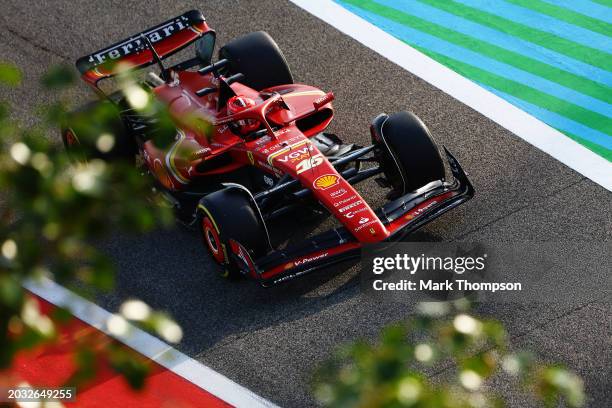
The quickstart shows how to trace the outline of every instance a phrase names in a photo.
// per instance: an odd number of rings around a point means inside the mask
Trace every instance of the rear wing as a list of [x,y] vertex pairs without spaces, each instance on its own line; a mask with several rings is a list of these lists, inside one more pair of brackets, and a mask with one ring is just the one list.
[[133,70],[145,67],[155,62],[153,53],[148,49],[142,37],[146,36],[161,59],[165,58],[186,47],[207,32],[212,31],[205,22],[205,18],[200,11],[192,10],[179,16],[94,53],[77,59],[76,65],[84,80],[95,87],[99,80],[110,77],[120,72],[122,63],[129,64]]

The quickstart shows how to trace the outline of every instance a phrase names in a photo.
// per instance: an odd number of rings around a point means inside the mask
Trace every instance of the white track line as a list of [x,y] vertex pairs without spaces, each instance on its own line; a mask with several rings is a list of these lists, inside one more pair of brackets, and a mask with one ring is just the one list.
[[416,75],[501,125],[529,143],[550,155],[608,190],[612,192],[612,164],[548,125],[448,68],[425,55],[396,38],[330,0],[289,0],[292,2],[395,63],[401,67]]
[[49,279],[38,281],[27,281],[23,286],[31,292],[53,304],[67,309],[76,317],[140,353],[197,386],[227,403],[237,407],[273,408],[277,406],[239,385],[208,367],[178,351],[152,335],[132,325],[125,336],[116,336],[108,331],[106,324],[112,314],[95,304],[77,295]]

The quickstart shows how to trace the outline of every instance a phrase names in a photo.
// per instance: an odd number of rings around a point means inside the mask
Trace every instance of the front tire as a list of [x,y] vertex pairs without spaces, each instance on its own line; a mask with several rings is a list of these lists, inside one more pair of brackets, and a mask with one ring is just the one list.
[[400,196],[416,190],[433,181],[445,179],[445,173],[444,164],[437,145],[425,124],[414,113],[402,111],[391,115],[381,115],[375,119],[372,125],[372,133],[373,143],[378,146],[375,153],[392,188],[392,196]]
[[221,276],[230,279],[235,279],[242,276],[240,269],[231,255],[230,239],[240,243],[248,252],[252,259],[265,255],[269,247],[269,239],[264,222],[248,191],[244,187],[231,185],[206,196],[200,201],[198,207],[200,214],[200,229],[205,246],[213,258],[222,268]]

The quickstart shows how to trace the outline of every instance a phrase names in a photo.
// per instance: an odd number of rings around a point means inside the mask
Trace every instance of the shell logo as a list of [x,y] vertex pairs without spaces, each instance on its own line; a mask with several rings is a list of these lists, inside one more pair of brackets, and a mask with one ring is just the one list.
[[326,174],[328,175],[323,175],[318,177],[313,183],[315,188],[324,190],[336,185],[339,183],[339,177],[335,175],[331,174]]

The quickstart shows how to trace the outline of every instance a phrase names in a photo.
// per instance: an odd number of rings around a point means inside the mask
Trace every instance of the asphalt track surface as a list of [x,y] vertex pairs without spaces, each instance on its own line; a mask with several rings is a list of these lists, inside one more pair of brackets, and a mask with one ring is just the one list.
[[[192,8],[200,8],[218,33],[219,44],[246,32],[265,29],[277,40],[292,68],[296,80],[336,92],[336,118],[330,129],[345,139],[364,144],[368,142],[368,124],[378,113],[411,109],[426,122],[439,142],[448,146],[470,173],[478,194],[472,201],[428,225],[411,239],[431,241],[464,240],[475,241],[609,241],[612,237],[612,202],[609,192],[544,154],[486,118],[284,0],[248,1],[118,1],[100,2],[63,0],[46,2],[2,0],[0,20],[0,58],[24,66],[26,78],[23,88],[4,96],[15,104],[15,114],[25,122],[34,122],[27,110],[49,97],[37,91],[36,80],[50,63],[71,63],[79,57]],[[184,328],[185,337],[178,349],[281,406],[313,406],[309,385],[312,369],[340,344],[360,337],[373,338],[384,325],[406,318],[414,311],[412,306],[385,305],[368,300],[359,291],[358,267],[348,263],[266,291],[247,281],[232,283],[217,278],[215,265],[205,253],[195,232],[180,227],[143,236],[118,235],[103,246],[116,261],[119,271],[116,293],[99,300],[111,312],[126,298],[137,297],[160,309],[168,310]],[[578,372],[585,380],[590,406],[606,406],[612,398],[612,308],[609,301],[595,298],[579,305],[545,308],[528,305],[481,305],[479,313],[501,319],[508,327],[515,347],[529,347],[545,360],[560,361]],[[492,386],[514,406],[526,406],[523,394],[501,378]],[[285,227],[286,234],[294,236],[305,233],[313,224],[294,216]],[[372,185],[366,183],[361,190],[367,197],[380,195]],[[88,92],[83,88],[74,94],[83,101]]]

